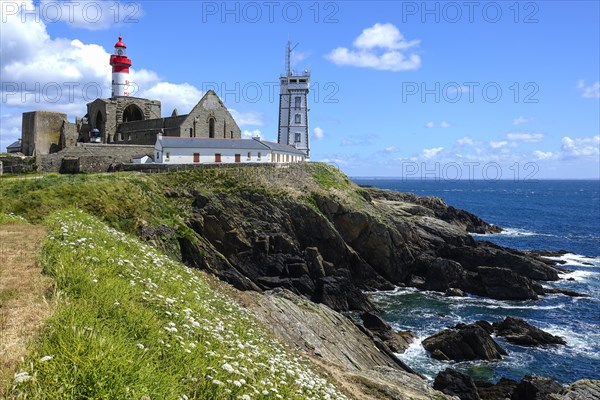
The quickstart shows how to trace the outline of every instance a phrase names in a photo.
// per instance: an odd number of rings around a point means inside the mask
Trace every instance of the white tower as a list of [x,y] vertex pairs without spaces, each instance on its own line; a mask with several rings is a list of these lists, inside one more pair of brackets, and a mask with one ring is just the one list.
[[126,46],[122,41],[122,37],[119,35],[118,42],[114,45],[115,50],[114,54],[110,56],[110,64],[112,67],[112,97],[125,96],[129,96],[130,94],[129,68],[131,67],[131,61],[126,54]]
[[278,143],[288,145],[292,145],[306,154],[306,158],[310,159],[309,133],[308,122],[308,97],[310,82],[310,74],[307,69],[301,74],[296,74],[291,69],[291,53],[296,46],[292,47],[291,42],[288,41],[286,52],[286,73],[280,77],[279,127],[278,132]]

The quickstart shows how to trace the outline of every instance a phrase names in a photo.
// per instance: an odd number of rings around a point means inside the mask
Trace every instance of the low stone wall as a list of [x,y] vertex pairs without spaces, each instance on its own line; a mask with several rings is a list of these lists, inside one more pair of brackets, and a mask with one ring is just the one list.
[[54,154],[39,156],[37,161],[39,171],[44,172],[77,173],[85,173],[108,172],[116,165],[124,163],[130,163],[134,157],[148,154],[152,155],[154,150],[154,146],[128,145],[114,145],[98,144],[78,143],[76,147],[69,148]]

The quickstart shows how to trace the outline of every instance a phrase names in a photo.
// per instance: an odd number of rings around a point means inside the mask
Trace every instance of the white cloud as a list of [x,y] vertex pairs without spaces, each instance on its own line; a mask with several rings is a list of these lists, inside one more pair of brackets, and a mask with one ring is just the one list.
[[588,86],[586,86],[584,80],[580,80],[577,87],[582,90],[582,97],[587,98],[600,98],[600,81],[596,81],[596,82]]
[[562,157],[565,158],[592,157],[598,157],[600,154],[600,134],[595,136],[586,138],[578,138],[564,137],[562,138],[561,153]]
[[436,147],[438,148],[423,149],[421,153],[421,156],[425,159],[430,159],[434,157],[444,149],[443,147]]
[[508,133],[507,136],[508,139],[516,142],[538,142],[542,140],[544,136],[540,133],[515,132],[511,133]]
[[259,129],[255,129],[251,131],[249,130],[244,130],[241,132],[242,138],[250,138],[259,137],[262,141],[264,138],[264,137],[262,133]]
[[390,154],[399,152],[401,150],[396,146],[389,146],[380,151],[382,153]]
[[264,126],[264,117],[262,113],[258,112],[240,112],[234,109],[228,109],[237,123],[240,127],[249,126]]
[[319,127],[315,127],[313,131],[314,137],[318,140],[320,140],[324,138],[324,131],[323,129]]
[[[446,121],[443,121],[438,124],[437,125],[438,126],[441,128],[447,128],[451,127],[451,124]],[[435,127],[436,127],[436,122],[430,121],[425,124],[425,127],[431,129]]]
[[460,139],[456,143],[460,146],[470,145],[469,146],[474,144],[474,142],[472,138],[468,137],[464,137]]
[[548,160],[553,158],[556,156],[551,152],[546,152],[538,150],[534,151],[533,153],[537,160]]
[[508,143],[507,141],[490,141],[490,144],[489,142],[491,148],[496,149],[501,148],[509,144]]
[[157,82],[147,90],[143,90],[135,96],[142,97],[142,98],[157,99],[161,101],[161,106],[162,114],[166,116],[170,116],[174,108],[177,108],[180,115],[188,113],[198,102],[202,96],[202,93],[195,87],[187,83],[179,84],[175,84],[167,82]]
[[421,64],[421,59],[419,55],[413,52],[409,54],[406,51],[418,45],[420,40],[406,41],[396,26],[389,23],[383,24],[377,23],[371,27],[364,29],[362,33],[356,38],[353,44],[354,48],[350,49],[343,47],[337,47],[324,57],[339,66],[351,66],[398,72],[396,71],[414,70],[419,68]]
[[520,116],[512,121],[513,125],[520,125],[528,123],[534,120],[532,118]]

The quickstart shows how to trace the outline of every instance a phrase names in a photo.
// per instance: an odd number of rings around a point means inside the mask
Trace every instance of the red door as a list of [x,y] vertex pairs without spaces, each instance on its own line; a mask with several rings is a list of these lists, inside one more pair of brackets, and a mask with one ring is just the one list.
[[235,161],[236,163],[240,163],[241,161],[241,155],[239,154],[235,154]]
[[194,153],[193,156],[193,162],[195,163],[199,163],[200,161],[200,154],[198,153]]
[[216,163],[220,163],[221,161],[221,154],[219,153],[215,153],[215,161]]

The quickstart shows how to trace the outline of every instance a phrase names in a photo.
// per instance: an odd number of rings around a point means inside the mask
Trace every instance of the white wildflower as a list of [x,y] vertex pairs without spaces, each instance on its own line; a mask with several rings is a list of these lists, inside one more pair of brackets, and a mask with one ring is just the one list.
[[53,359],[53,356],[47,355],[49,356],[45,356],[39,359],[41,360],[38,361],[43,362],[49,361]]
[[222,365],[222,369],[226,370],[228,372],[233,373],[234,371],[234,369],[230,364],[226,363]]
[[15,374],[14,380],[16,384],[20,383],[25,382],[33,378],[30,376],[28,372],[22,372]]

